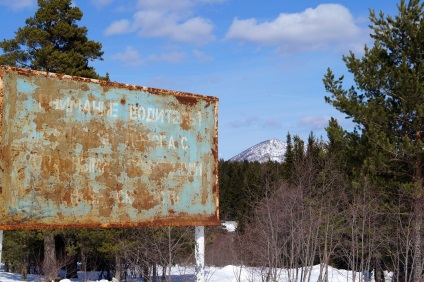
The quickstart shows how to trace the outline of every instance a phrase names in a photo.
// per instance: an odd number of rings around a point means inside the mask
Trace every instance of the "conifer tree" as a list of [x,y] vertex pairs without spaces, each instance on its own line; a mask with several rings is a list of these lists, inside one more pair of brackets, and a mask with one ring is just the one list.
[[38,0],[39,7],[34,16],[26,19],[26,25],[15,32],[15,38],[0,42],[0,46],[3,50],[5,54],[0,55],[0,65],[7,65],[31,69],[85,77],[90,78],[100,78],[93,67],[88,66],[89,61],[102,60],[102,44],[88,39],[87,36],[87,28],[78,26],[76,21],[80,21],[83,15],[81,10],[73,5],[71,0]]
[[296,134],[293,138],[293,152],[295,163],[303,161],[305,156],[305,150],[304,141],[297,135]]
[[371,10],[370,15],[373,43],[371,48],[365,46],[363,56],[359,58],[352,52],[343,58],[349,72],[353,74],[355,85],[345,90],[343,83],[343,76],[337,79],[330,68],[323,79],[326,90],[332,95],[324,99],[329,103],[352,119],[356,126],[355,132],[350,136],[358,135],[362,141],[366,140],[369,150],[369,167],[378,172],[396,172],[408,176],[414,187],[414,205],[413,209],[414,221],[414,281],[422,281],[421,228],[424,210],[423,168],[424,162],[424,19],[423,4],[419,0],[401,1],[398,7],[398,14],[394,17],[384,15],[381,11],[379,15]]
[[284,154],[284,160],[283,167],[284,177],[289,180],[291,178],[294,167],[294,157],[292,139],[290,133],[287,133],[286,140],[286,150]]
[[322,142],[316,138],[313,132],[311,132],[308,137],[307,144],[306,153],[306,157],[309,157],[314,160],[318,159],[320,152],[322,148]]

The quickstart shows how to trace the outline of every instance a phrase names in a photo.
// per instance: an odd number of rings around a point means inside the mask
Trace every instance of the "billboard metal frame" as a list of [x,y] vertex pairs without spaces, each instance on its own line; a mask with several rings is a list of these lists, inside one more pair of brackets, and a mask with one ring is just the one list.
[[219,225],[218,176],[218,98],[214,97],[77,77],[10,67],[0,66],[1,175],[0,200],[0,230],[90,227],[117,227],[179,225],[192,226]]

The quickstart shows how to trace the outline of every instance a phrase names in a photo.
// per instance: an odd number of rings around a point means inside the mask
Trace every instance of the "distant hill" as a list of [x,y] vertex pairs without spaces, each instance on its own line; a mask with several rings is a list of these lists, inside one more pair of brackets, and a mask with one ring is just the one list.
[[277,139],[271,139],[257,144],[229,159],[229,161],[239,161],[241,162],[246,160],[252,162],[258,161],[262,163],[271,160],[271,161],[280,162],[280,163],[284,161],[284,156],[286,149],[287,144]]

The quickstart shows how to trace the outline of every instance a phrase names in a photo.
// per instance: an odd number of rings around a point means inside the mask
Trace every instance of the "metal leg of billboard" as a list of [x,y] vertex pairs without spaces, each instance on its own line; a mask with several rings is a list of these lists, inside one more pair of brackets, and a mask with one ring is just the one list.
[[2,255],[2,251],[3,235],[3,230],[0,230],[0,272],[2,268],[1,269]]
[[196,281],[199,282],[204,282],[205,280],[205,235],[204,226],[196,226],[195,229],[195,242],[196,240],[195,249],[195,258],[196,262],[195,263]]

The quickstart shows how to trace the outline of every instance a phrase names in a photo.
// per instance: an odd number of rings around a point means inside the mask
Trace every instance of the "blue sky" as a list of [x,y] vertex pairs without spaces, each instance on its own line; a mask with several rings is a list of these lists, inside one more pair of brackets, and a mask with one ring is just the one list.
[[[227,159],[260,142],[274,138],[284,141],[288,132],[305,140],[311,131],[318,137],[326,138],[325,130],[329,117],[336,117],[345,128],[351,128],[350,122],[324,101],[325,91],[322,80],[328,66],[338,75],[348,75],[341,56],[351,51],[361,56],[364,44],[370,45],[369,8],[393,15],[397,13],[397,1],[381,0],[349,0],[328,2],[299,0],[270,0],[264,1],[237,0],[73,0],[74,4],[82,10],[84,15],[79,25],[88,27],[88,38],[103,43],[104,60],[91,63],[102,76],[108,72],[112,81],[219,97],[219,158]],[[33,15],[37,8],[36,0],[0,0],[0,40],[14,38],[14,32],[25,23],[25,19]]]

